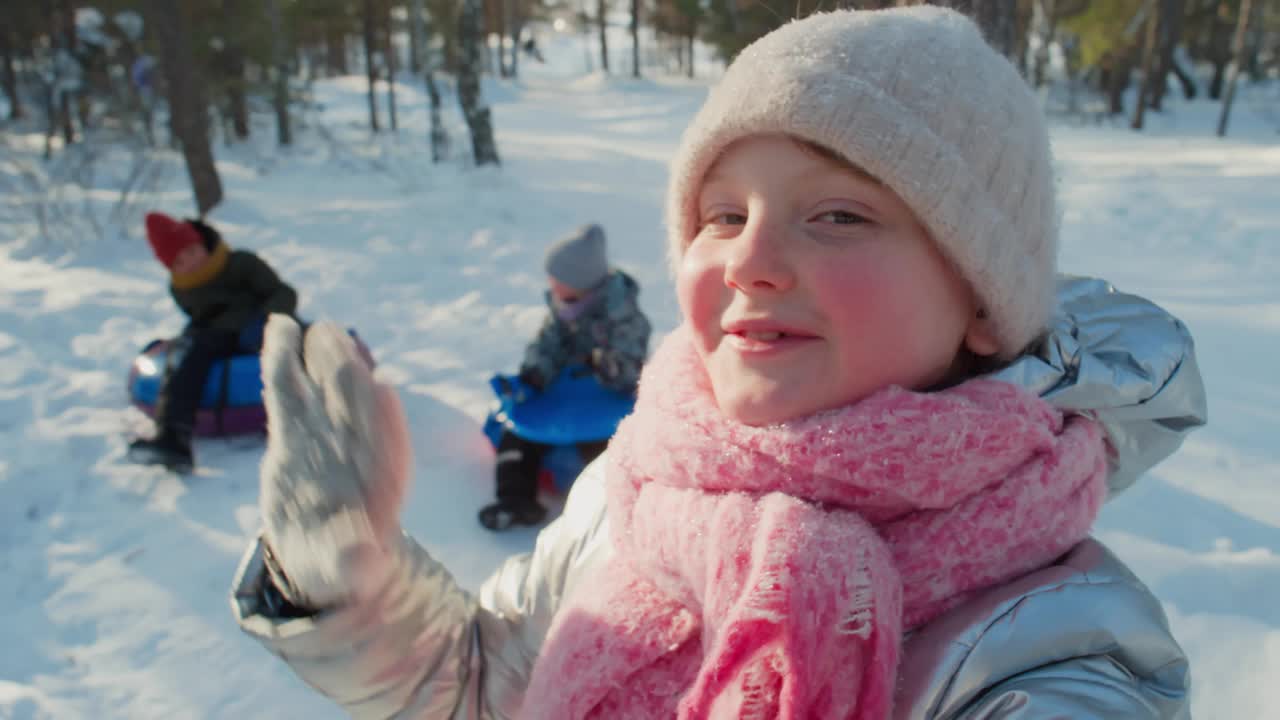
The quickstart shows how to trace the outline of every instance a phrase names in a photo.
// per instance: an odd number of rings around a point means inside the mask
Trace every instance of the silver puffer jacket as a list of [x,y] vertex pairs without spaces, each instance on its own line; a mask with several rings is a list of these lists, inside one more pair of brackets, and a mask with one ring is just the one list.
[[[514,718],[541,643],[561,600],[596,566],[610,561],[603,481],[605,464],[597,461],[577,481],[561,517],[540,533],[534,552],[509,558],[474,596],[459,587],[447,570],[409,537],[403,537],[393,578],[367,603],[293,619],[270,614],[260,543],[254,542],[242,563],[233,588],[232,609],[241,627],[286,661],[306,681],[360,718]],[[894,717],[1023,720],[1035,718],[1189,718],[1189,670],[1186,658],[1171,635],[1159,602],[1105,547],[1090,538],[1049,567],[989,591],[909,634],[904,641]],[[1177,448],[1186,432],[1206,422],[1205,401],[1190,336],[1182,324],[1154,305],[1095,280],[1066,278],[1060,288],[1060,314],[1041,352],[1021,358],[997,376],[1030,388],[1061,407],[1090,414],[1105,425],[1113,448],[1111,485],[1113,495]]]

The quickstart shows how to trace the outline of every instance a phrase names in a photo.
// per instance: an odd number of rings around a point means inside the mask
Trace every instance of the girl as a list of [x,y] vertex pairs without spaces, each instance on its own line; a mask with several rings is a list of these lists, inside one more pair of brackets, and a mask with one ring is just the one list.
[[875,12],[841,11],[793,22],[744,49],[692,123],[672,164],[668,204],[669,245],[683,318],[643,370],[637,406],[601,457],[576,482],[562,517],[541,533],[533,553],[507,561],[474,598],[397,527],[409,464],[404,418],[390,389],[373,381],[343,334],[329,325],[302,335],[287,318],[270,321],[266,365],[272,440],[262,470],[263,533],[243,562],[233,601],[239,623],[354,716],[421,718],[911,718],[1184,717],[1189,671],[1156,599],[1088,533],[1101,503],[1178,446],[1183,432],[1203,422],[1203,395],[1186,329],[1158,308],[1094,281],[1066,280],[1055,291],[1056,213],[1047,134],[1034,98],[1012,66],[985,45],[972,22],[949,10],[915,7]]

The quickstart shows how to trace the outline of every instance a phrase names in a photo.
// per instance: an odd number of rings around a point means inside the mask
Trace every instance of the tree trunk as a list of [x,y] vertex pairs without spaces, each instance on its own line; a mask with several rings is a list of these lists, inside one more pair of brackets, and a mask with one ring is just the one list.
[[411,75],[416,75],[422,72],[422,51],[420,44],[425,40],[419,34],[419,19],[415,14],[414,3],[410,2],[406,6],[409,34],[409,70]]
[[691,79],[695,77],[695,46],[697,31],[696,19],[691,17],[688,21],[689,26],[689,30],[687,38],[687,63],[686,65],[687,77]]
[[59,112],[64,140],[67,145],[72,144],[75,140],[75,133],[72,112],[73,98],[71,93],[63,92],[60,98]]
[[371,129],[374,133],[380,132],[375,91],[378,73],[376,57],[377,38],[375,12],[375,0],[363,0],[363,16],[362,20],[363,28],[367,82],[367,99],[368,103]]
[[207,108],[204,84],[191,52],[192,42],[187,19],[177,3],[166,0],[148,0],[149,19],[148,26],[159,45],[161,65],[165,79],[171,119],[170,126],[181,145],[199,213],[202,217],[222,200],[223,192],[210,147]]
[[424,71],[424,78],[428,93],[430,105],[430,140],[433,163],[438,163],[444,160],[447,150],[448,140],[441,117],[441,97],[434,79],[432,67],[427,66]]
[[1067,113],[1075,116],[1079,112],[1080,66],[1080,51],[1078,39],[1073,36],[1067,36],[1061,44],[1067,83]]
[[[75,62],[73,51],[76,43],[76,28],[73,9],[70,0],[58,0],[55,5],[51,4],[50,9],[51,31],[55,53],[55,67],[61,66],[60,70],[54,74],[59,77],[70,72],[71,64]],[[71,110],[72,104],[72,94],[69,89],[64,88],[60,91],[56,91],[55,99],[58,122],[61,127],[65,143],[69,145],[74,142],[75,136]],[[60,54],[65,57],[59,59]]]
[[463,0],[459,21],[459,40],[461,55],[457,82],[459,102],[470,131],[474,160],[477,165],[500,164],[491,124],[490,110],[484,103],[480,90],[480,69],[483,37],[482,33],[480,0]]
[[235,135],[242,140],[247,139],[250,134],[247,97],[245,92],[244,71],[244,60],[241,51],[237,48],[233,57],[227,58],[227,68],[229,72],[227,89],[229,107]]
[[583,33],[582,45],[584,52],[584,60],[585,72],[590,73],[594,71],[593,56],[590,47],[590,27],[589,16],[587,10],[589,0],[581,0],[582,4],[582,8],[580,12],[582,35]]
[[[1264,79],[1261,57],[1265,38],[1267,34],[1266,27],[1267,12],[1265,0],[1261,2],[1255,2],[1253,8],[1255,15],[1250,21],[1250,28],[1247,35],[1241,69],[1248,73],[1252,81],[1258,82]],[[1271,9],[1280,9],[1273,1]]]
[[[519,58],[522,53],[522,40],[524,29],[529,25],[531,7],[527,0],[513,0],[515,9],[511,18],[512,26],[511,34],[513,41],[511,57],[511,71],[513,77],[518,75]],[[530,55],[536,59],[541,59],[540,55],[530,50]],[[529,43],[536,43],[536,38],[531,36]]]
[[389,122],[392,132],[398,132],[398,122],[395,84],[396,74],[396,54],[393,39],[392,24],[390,3],[386,3],[383,14],[385,47],[384,55],[387,74],[387,97]]
[[1196,97],[1198,90],[1196,83],[1189,73],[1179,65],[1176,58],[1172,58],[1169,66],[1171,71],[1178,80],[1183,89],[1185,99],[1190,100]]
[[[631,0],[631,22],[630,27],[632,39],[633,78],[640,78],[640,48],[639,33],[641,4],[640,0]],[[729,0],[729,5],[733,4],[734,0]]]
[[1035,54],[1033,73],[1033,85],[1038,88],[1043,86],[1045,81],[1045,73],[1050,56],[1050,47],[1056,37],[1057,19],[1056,9],[1057,7],[1056,0],[1039,0],[1038,4],[1045,24],[1045,31],[1042,35],[1040,45]]
[[1024,79],[1029,77],[1028,58],[1029,37],[1032,18],[1034,13],[1031,4],[1033,0],[1015,0],[1013,11],[1008,21],[1011,27],[1011,52],[1019,73]]
[[1161,18],[1158,45],[1158,56],[1153,87],[1148,98],[1150,106],[1153,110],[1161,111],[1169,75],[1174,69],[1174,51],[1180,41],[1185,11],[1185,0],[1158,0]]
[[325,38],[325,64],[330,75],[344,75],[348,73],[346,38],[345,31],[341,24],[332,20],[326,23],[324,32]]
[[430,107],[430,129],[429,133],[433,163],[438,163],[444,160],[447,150],[448,139],[443,124],[441,116],[441,97],[434,79],[432,67],[428,66],[424,69],[424,79],[428,92]]
[[1228,124],[1230,112],[1240,68],[1245,37],[1248,27],[1253,6],[1253,0],[1241,0],[1234,37],[1232,44],[1232,55],[1230,71],[1226,84],[1226,89],[1217,131],[1217,136],[1221,137],[1225,135]]
[[1213,74],[1211,78],[1208,90],[1208,98],[1215,100],[1219,100],[1222,96],[1222,92],[1226,76],[1227,65],[1227,61],[1214,58],[1211,61],[1213,65]]
[[1154,92],[1155,59],[1158,30],[1161,24],[1161,15],[1162,5],[1158,2],[1151,2],[1147,8],[1148,16],[1145,20],[1145,30],[1141,62],[1142,74],[1142,80],[1135,105],[1134,115],[1131,124],[1132,129],[1139,130],[1143,128],[1145,112],[1149,99]]
[[410,72],[415,75],[426,71],[426,51],[427,37],[423,12],[423,0],[408,0],[406,7],[409,34],[410,38]]
[[[738,0],[725,0],[724,7],[728,29],[731,35],[737,36],[740,31],[741,24],[738,4]],[[883,8],[893,4],[894,0],[881,0],[879,7]],[[638,4],[639,0],[633,0],[633,3]],[[819,3],[820,8],[823,3]]]
[[525,34],[525,19],[517,14],[513,14],[511,18],[511,24],[507,27],[511,28],[511,77],[516,77],[520,76],[520,36]]
[[[432,17],[443,38],[443,70],[447,73],[457,73],[460,62],[460,53],[458,35],[458,29],[460,25],[460,16],[455,12],[450,12],[447,21],[442,13],[440,19],[436,19],[436,14],[432,12]],[[456,10],[458,7],[449,2],[448,7]]]
[[273,90],[273,105],[277,122],[277,135],[278,143],[283,146],[291,145],[291,122],[289,112],[289,94],[288,90],[289,70],[288,66],[287,41],[279,7],[279,0],[266,0],[272,36],[272,58],[274,67]]
[[416,56],[416,62],[423,76],[429,99],[429,133],[433,163],[439,163],[444,159],[447,148],[447,138],[441,120],[441,101],[439,92],[434,80],[434,67],[428,52],[427,34],[423,5],[423,0],[409,0],[409,29],[412,37],[419,38],[417,42],[411,44],[417,50],[412,50]]
[[1109,114],[1114,115],[1119,115],[1124,113],[1123,94],[1128,87],[1133,66],[1130,50],[1124,48],[1117,48],[1110,52],[1111,57],[1104,60],[1104,68],[1102,72],[1101,82],[1108,99]]
[[246,94],[245,61],[244,50],[240,39],[244,5],[243,0],[222,0],[221,9],[222,26],[219,31],[223,45],[214,52],[213,63],[215,81],[225,93],[228,113],[230,117],[234,134],[238,139],[243,140],[249,136],[248,104]]
[[43,158],[47,161],[52,157],[52,142],[57,133],[57,125],[58,121],[56,108],[55,89],[53,83],[46,83],[43,88],[46,124]]
[[[668,41],[668,48],[674,47],[675,51],[676,66],[677,74],[682,74],[686,72],[685,67],[686,63],[685,58],[686,44],[686,40],[683,34],[679,35],[672,35]],[[668,49],[668,57],[670,53]]]
[[1016,39],[1017,17],[1017,7],[1016,0],[984,0],[983,5],[987,18],[987,22],[996,41],[996,46],[1002,54],[1017,64],[1019,60],[1017,50],[1019,44]]
[[9,27],[0,28],[0,80],[9,102],[10,110],[9,119],[14,120],[24,117],[14,64],[14,48],[11,42]]
[[1215,100],[1221,99],[1227,68],[1230,58],[1230,50],[1229,43],[1231,26],[1221,19],[1229,10],[1229,3],[1225,0],[1218,3],[1218,9],[1210,20],[1212,27],[1210,38],[1209,58],[1213,65],[1214,70],[1208,91],[1209,98]]
[[607,8],[607,0],[597,0],[596,6],[602,69],[606,74],[610,72],[607,39],[607,20],[606,16]]
[[[482,0],[482,11],[483,43],[488,71],[494,72],[500,77],[506,78],[509,74],[507,64],[508,60],[505,47],[507,39],[508,4],[509,0]],[[490,50],[492,35],[496,35],[498,41],[496,51],[496,63]]]

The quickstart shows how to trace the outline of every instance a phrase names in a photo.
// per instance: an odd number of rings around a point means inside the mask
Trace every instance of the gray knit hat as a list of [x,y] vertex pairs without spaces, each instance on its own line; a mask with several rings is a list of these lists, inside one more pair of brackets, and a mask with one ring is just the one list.
[[595,287],[606,278],[609,272],[604,231],[598,224],[589,224],[579,228],[569,235],[553,244],[547,251],[545,261],[545,272],[557,281],[577,290],[588,290]]
[[835,11],[793,21],[752,43],[734,60],[685,133],[672,163],[667,202],[669,252],[673,269],[695,232],[698,195],[704,174],[733,141],[755,134],[780,133],[825,146],[880,180],[904,200],[978,296],[999,341],[1001,358],[1015,356],[1043,331],[1053,308],[1058,230],[1052,162],[1045,120],[1033,92],[1005,58],[988,46],[971,20],[954,11],[930,5],[874,11]]

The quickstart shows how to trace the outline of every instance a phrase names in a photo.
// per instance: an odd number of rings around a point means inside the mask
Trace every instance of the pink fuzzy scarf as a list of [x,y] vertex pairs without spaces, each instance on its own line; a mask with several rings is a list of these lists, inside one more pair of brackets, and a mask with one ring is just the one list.
[[754,428],[729,421],[719,412],[686,328],[670,335],[644,370],[636,412],[624,421],[609,448],[608,513],[615,553],[609,566],[576,584],[557,613],[531,677],[521,717],[531,719],[626,718],[886,718],[890,714],[901,637],[978,591],[1047,564],[1085,537],[1105,497],[1105,450],[1099,427],[1085,417],[1067,417],[1017,386],[978,379],[938,393],[917,393],[891,387],[850,406],[780,425]]

